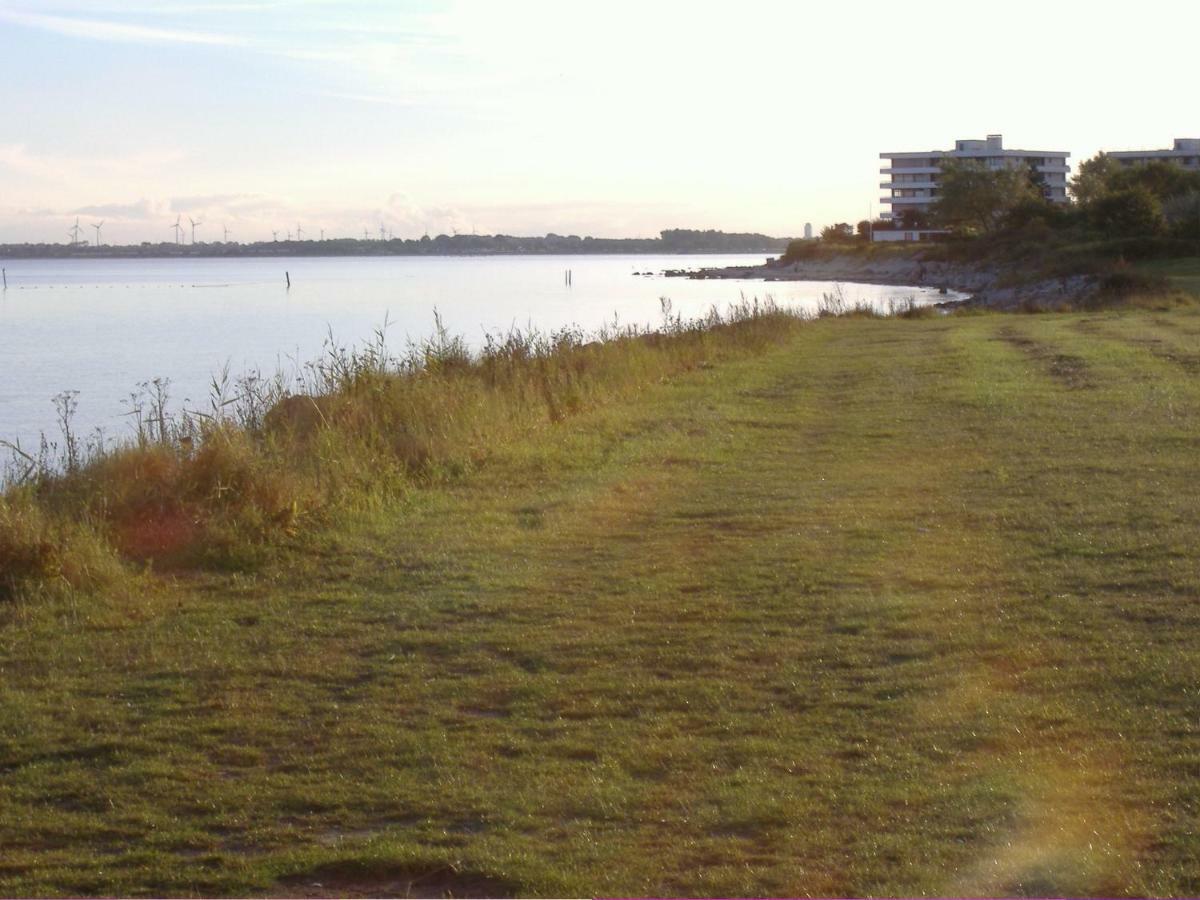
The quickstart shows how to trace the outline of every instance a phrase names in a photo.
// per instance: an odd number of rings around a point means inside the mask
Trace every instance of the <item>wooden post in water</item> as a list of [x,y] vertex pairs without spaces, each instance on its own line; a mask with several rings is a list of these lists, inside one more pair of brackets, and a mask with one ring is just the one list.
[[6,292],[7,288],[7,284],[6,269],[0,269],[0,273],[2,273],[3,279],[3,288]]
[[285,276],[287,283],[287,287],[290,291],[291,284],[290,279],[290,273],[286,271],[285,272]]

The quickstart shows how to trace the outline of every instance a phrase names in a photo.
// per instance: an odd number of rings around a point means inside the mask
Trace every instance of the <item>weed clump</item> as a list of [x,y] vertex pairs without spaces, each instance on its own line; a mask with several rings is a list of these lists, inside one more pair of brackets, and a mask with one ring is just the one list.
[[101,586],[120,576],[123,567],[97,528],[89,520],[75,521],[46,511],[29,490],[13,490],[0,497],[0,601],[9,602],[27,593],[65,588],[86,590]]
[[[872,305],[862,301],[850,301],[847,297],[842,286],[838,283],[832,292],[824,292],[819,302],[817,314],[818,318],[882,318],[883,314]],[[915,300],[911,304],[915,306]]]

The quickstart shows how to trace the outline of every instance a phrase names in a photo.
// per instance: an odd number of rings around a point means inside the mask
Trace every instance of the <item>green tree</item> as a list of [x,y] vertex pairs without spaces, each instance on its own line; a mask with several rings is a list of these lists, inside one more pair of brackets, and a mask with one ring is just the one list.
[[898,213],[899,223],[904,230],[914,230],[930,228],[932,219],[926,211],[915,208],[904,208]]
[[1109,237],[1139,237],[1159,235],[1165,230],[1165,223],[1161,202],[1146,187],[1139,186],[1111,191],[1090,204],[1087,211],[1089,221],[1094,228]]
[[941,163],[940,193],[932,208],[934,219],[944,226],[960,231],[991,233],[1002,225],[1008,212],[1023,202],[1042,199],[1032,183],[1025,169],[1013,167],[991,168],[975,160],[951,160]]
[[1026,177],[1035,194],[1040,198],[1047,199],[1047,193],[1049,189],[1049,185],[1043,172],[1039,171],[1038,166],[1031,161],[1026,168]]
[[1180,166],[1167,162],[1158,161],[1150,163],[1119,168],[1109,177],[1108,184],[1111,191],[1130,190],[1141,188],[1146,190],[1161,202],[1200,189],[1200,174],[1188,171]]
[[1076,173],[1072,178],[1070,185],[1071,194],[1077,203],[1084,206],[1091,204],[1105,195],[1111,190],[1110,179],[1121,168],[1115,160],[1101,152],[1091,159],[1081,162]]

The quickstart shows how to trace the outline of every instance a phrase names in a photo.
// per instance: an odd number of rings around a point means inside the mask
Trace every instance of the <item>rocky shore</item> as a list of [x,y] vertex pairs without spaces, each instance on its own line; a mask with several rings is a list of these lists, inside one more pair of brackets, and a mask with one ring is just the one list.
[[760,279],[766,281],[808,281],[851,282],[928,287],[968,294],[968,299],[946,301],[938,306],[981,306],[1001,310],[1014,310],[1031,305],[1046,308],[1075,304],[1094,294],[1099,284],[1093,276],[1074,276],[1038,281],[1022,281],[1019,272],[1008,267],[980,266],[924,260],[917,255],[886,258],[869,258],[857,255],[841,254],[822,258],[786,263],[772,261],[756,266],[740,266],[687,270],[667,270],[664,274],[670,277],[685,277],[695,279]]

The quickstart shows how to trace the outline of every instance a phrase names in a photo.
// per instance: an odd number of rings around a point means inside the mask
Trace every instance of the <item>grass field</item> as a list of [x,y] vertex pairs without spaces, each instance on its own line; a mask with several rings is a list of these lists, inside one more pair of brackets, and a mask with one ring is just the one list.
[[1200,296],[1200,257],[1187,258],[1155,261],[1138,264],[1138,269],[1147,273],[1167,277],[1173,287],[1186,291],[1196,296]]
[[0,894],[288,894],[823,895],[889,894],[1194,895],[1200,892],[1200,502],[1197,489],[1200,407],[1200,314],[1184,311],[814,322],[764,354],[687,372],[503,446],[475,471],[350,514],[293,539],[252,573],[146,575],[96,595],[66,593],[48,602],[8,605],[0,640]]

